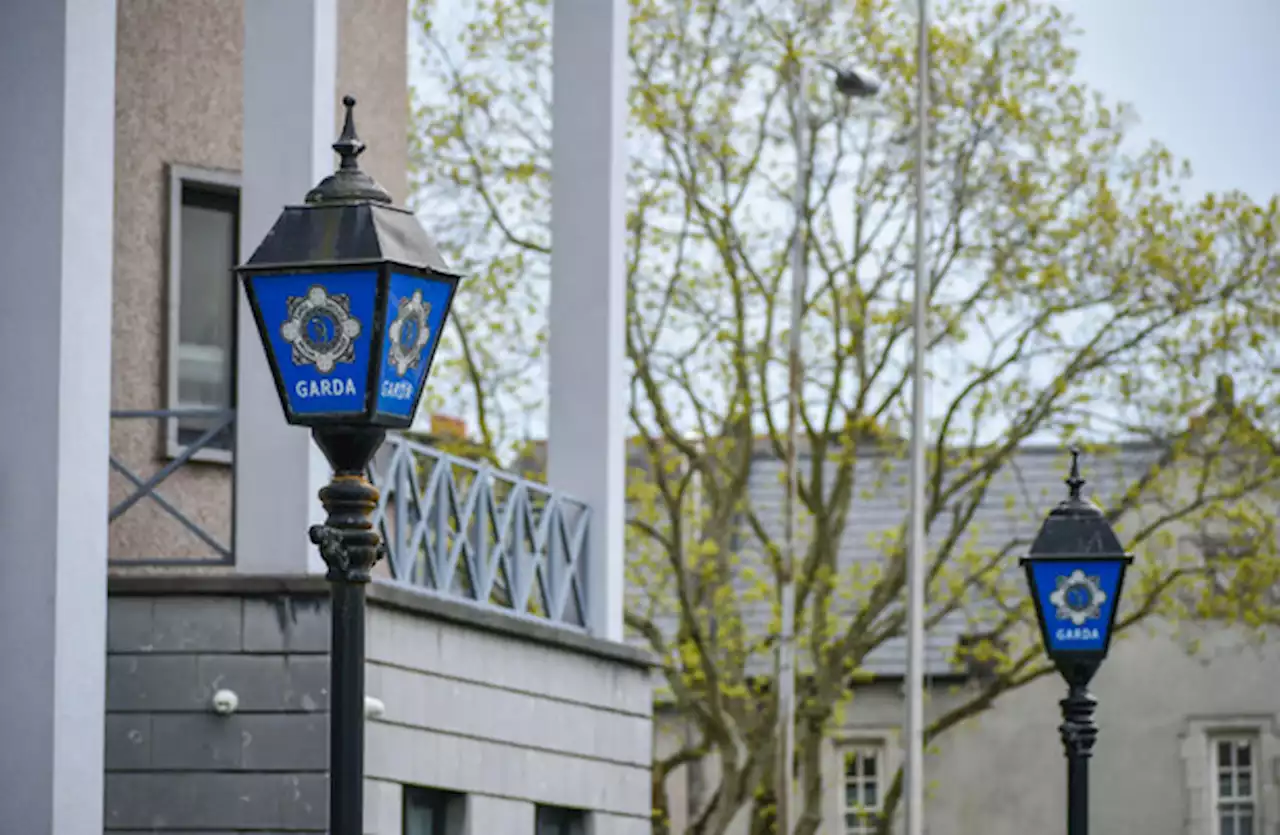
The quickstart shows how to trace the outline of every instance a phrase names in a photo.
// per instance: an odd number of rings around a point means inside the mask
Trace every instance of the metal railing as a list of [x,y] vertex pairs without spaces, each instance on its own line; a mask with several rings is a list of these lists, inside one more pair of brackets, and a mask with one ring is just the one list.
[[[113,450],[109,458],[109,467],[131,485],[131,492],[110,507],[108,524],[115,523],[145,499],[155,504],[169,518],[211,551],[214,556],[113,556],[108,562],[114,566],[195,565],[231,565],[234,561],[230,534],[225,542],[160,492],[160,486],[176,472],[192,461],[214,461],[231,464],[230,442],[234,427],[235,411],[230,409],[182,408],[150,410],[113,410],[110,414],[112,421],[163,420],[160,436],[135,438],[144,458],[150,461],[169,460],[149,477],[143,478]],[[153,529],[141,537],[149,541],[165,538]],[[234,464],[226,477],[231,480],[230,491],[234,491]],[[226,509],[229,526],[232,504],[228,501]]]
[[370,468],[370,479],[382,494],[373,519],[387,546],[389,567],[395,580],[451,597],[459,597],[518,615],[536,617],[563,626],[585,628],[587,605],[584,577],[590,512],[588,506],[544,485],[492,467],[449,454],[398,435],[390,435]]
[[[532,480],[445,452],[391,433],[371,464],[369,476],[381,495],[372,520],[387,546],[388,564],[392,579],[438,594],[569,627],[585,628],[587,607],[585,576],[590,510],[586,504]],[[172,520],[212,555],[173,556],[160,547],[162,555],[112,555],[111,566],[234,565],[231,534],[220,537],[199,520],[225,513],[229,528],[234,500],[230,491],[223,511],[204,507],[187,513],[178,499],[160,492],[167,479],[194,461],[232,462],[228,441],[236,421],[234,410],[196,409],[111,411],[112,421],[161,421],[161,435],[132,435],[133,459],[164,464],[145,478],[113,448],[109,466],[128,483],[128,492],[111,506],[108,522],[114,524],[145,500],[159,508],[158,517],[134,523],[133,539],[149,542],[166,540],[155,531],[157,518]],[[201,501],[199,485],[182,484],[182,500]],[[234,463],[222,477],[228,490],[234,492]]]

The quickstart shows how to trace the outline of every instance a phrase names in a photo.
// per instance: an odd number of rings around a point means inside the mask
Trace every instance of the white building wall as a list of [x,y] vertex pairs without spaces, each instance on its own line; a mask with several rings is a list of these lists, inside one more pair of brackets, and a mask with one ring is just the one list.
[[368,724],[366,750],[370,835],[399,835],[400,785],[406,784],[466,794],[465,835],[532,832],[536,803],[590,811],[593,835],[638,835],[649,831],[652,742],[652,694],[647,661],[637,652],[542,624],[447,601],[430,601],[430,616],[405,610],[417,595],[384,586],[374,588],[368,631],[367,693],[385,703],[386,714]]
[[[1094,831],[1144,835],[1215,835],[1211,743],[1215,734],[1228,733],[1249,737],[1255,742],[1257,833],[1280,832],[1280,665],[1280,651],[1270,643],[1256,647],[1225,631],[1204,635],[1198,652],[1166,625],[1155,624],[1118,642],[1090,689],[1099,702],[1096,718],[1100,732],[1091,762],[1091,820]],[[1058,729],[1066,686],[1054,673],[998,699],[992,708],[952,728],[930,745],[925,761],[926,831],[931,835],[1023,835],[1029,832],[1060,832],[1065,824],[1066,763]],[[900,680],[858,686],[841,727],[833,729],[824,761],[825,799],[821,835],[843,835],[843,744],[880,744],[885,752],[885,775],[889,781],[902,761],[900,733],[904,710]],[[936,682],[926,693],[926,723],[974,697],[974,686]],[[667,781],[675,833],[689,820],[689,768],[678,769]],[[659,716],[663,749],[675,748],[680,720]],[[708,790],[718,777],[714,761],[702,770]],[[750,822],[742,815],[728,835],[746,835]]]

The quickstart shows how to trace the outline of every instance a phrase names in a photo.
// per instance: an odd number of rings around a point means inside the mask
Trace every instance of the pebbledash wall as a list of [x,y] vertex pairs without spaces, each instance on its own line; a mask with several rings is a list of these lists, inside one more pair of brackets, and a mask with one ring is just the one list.
[[[538,805],[581,811],[592,835],[641,835],[649,832],[652,697],[648,656],[625,646],[388,584],[370,585],[366,694],[385,705],[382,715],[366,719],[366,835],[413,835],[403,818],[406,790],[432,789],[448,797],[449,835],[533,835]],[[108,621],[105,829],[113,834],[324,833],[327,818],[328,588],[320,578],[167,575],[112,577]],[[214,693],[224,689],[236,693],[239,707],[227,716],[213,711]]]
[[[187,168],[195,181],[238,180],[243,161],[243,133],[245,0],[117,0],[114,238],[112,320],[112,411],[154,410],[181,406],[167,376],[178,341],[169,318],[173,292],[170,284],[171,174]],[[408,196],[408,5],[402,0],[337,0],[336,103],[348,92],[359,97],[359,134],[368,147],[359,162],[403,206]],[[149,498],[131,507],[109,526],[109,557],[116,562],[150,558],[206,559],[217,555]],[[233,471],[226,461],[199,460],[183,466],[163,480],[162,493],[218,541],[232,543]],[[145,480],[169,462],[164,421],[131,417],[111,420],[111,455]],[[135,491],[125,476],[114,469],[109,474],[110,503],[114,506]],[[344,109],[336,105],[332,136],[337,137]]]

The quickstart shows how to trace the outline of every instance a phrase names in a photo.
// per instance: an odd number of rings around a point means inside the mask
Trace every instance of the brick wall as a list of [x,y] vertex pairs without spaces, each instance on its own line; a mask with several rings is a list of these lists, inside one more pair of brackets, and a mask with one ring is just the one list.
[[[324,833],[327,819],[328,603],[319,584],[316,591],[269,594],[134,595],[114,589],[109,604],[107,651],[105,829],[112,835],[271,833]],[[223,717],[212,710],[212,696],[219,689],[233,690],[240,700],[237,712]]]

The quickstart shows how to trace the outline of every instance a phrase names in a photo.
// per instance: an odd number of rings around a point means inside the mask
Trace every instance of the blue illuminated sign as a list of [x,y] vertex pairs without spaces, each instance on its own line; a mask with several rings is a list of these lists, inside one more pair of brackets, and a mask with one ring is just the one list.
[[386,325],[382,348],[382,360],[377,392],[377,412],[410,419],[438,341],[454,288],[453,281],[392,273],[389,283],[385,316]]
[[1062,652],[1100,652],[1106,649],[1124,563],[1123,559],[1107,560],[1044,559],[1028,562],[1031,583],[1043,620],[1046,647],[1050,655]]
[[250,276],[249,280],[266,330],[273,361],[281,377],[290,410],[299,415],[358,413],[366,411],[370,347],[374,325],[377,273],[373,271],[341,273],[273,274]]

